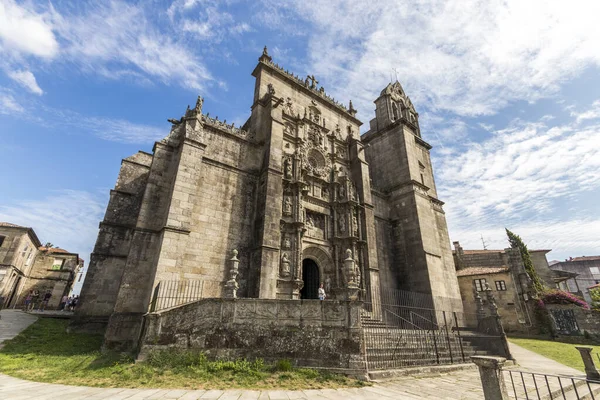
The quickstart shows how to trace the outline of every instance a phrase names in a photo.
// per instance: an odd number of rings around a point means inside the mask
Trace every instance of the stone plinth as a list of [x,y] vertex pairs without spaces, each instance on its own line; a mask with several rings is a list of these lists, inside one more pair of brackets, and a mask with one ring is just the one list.
[[507,400],[509,399],[501,368],[507,359],[501,357],[479,356],[472,356],[471,360],[478,366],[484,394],[485,400]]
[[596,368],[592,357],[591,352],[594,349],[590,347],[582,347],[576,346],[575,348],[580,352],[582,359],[584,363],[586,375],[587,379],[596,380],[600,380],[600,374]]

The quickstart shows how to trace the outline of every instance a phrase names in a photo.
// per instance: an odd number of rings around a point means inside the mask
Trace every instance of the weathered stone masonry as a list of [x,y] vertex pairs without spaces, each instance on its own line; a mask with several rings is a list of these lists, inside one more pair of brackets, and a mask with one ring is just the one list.
[[442,204],[437,198],[429,154],[430,147],[420,136],[417,113],[398,83],[390,84],[376,102],[377,110],[369,132],[359,137],[360,122],[351,103],[348,109],[326,95],[313,76],[303,80],[275,65],[265,50],[252,74],[256,79],[251,116],[241,128],[204,114],[202,98],[178,120],[170,120],[173,125],[168,137],[155,144],[152,154],[141,152],[123,160],[120,174],[111,196],[92,257],[74,328],[97,327],[107,323],[105,346],[135,348],[141,332],[144,315],[148,313],[161,282],[202,282],[201,298],[224,298],[233,248],[238,250],[237,297],[286,300],[315,299],[319,283],[323,283],[330,298],[346,301],[360,299],[378,304],[381,288],[413,290],[454,300],[455,309],[462,310]]

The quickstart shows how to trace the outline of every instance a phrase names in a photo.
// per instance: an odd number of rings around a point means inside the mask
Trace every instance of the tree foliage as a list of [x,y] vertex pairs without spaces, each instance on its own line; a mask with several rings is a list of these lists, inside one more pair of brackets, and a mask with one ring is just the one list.
[[594,288],[589,291],[590,296],[592,300],[591,307],[596,310],[600,310],[600,288]]
[[538,275],[536,271],[532,261],[527,247],[521,238],[517,235],[510,231],[511,230],[506,229],[507,236],[511,247],[519,250],[524,266],[525,270],[531,279],[534,292],[535,295],[539,296],[546,291],[545,285]]

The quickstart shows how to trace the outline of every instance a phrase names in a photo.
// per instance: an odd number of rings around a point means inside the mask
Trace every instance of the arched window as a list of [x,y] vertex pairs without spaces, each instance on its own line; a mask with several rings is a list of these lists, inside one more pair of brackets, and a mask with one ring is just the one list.
[[393,116],[392,120],[395,121],[398,119],[399,119],[399,112],[397,104],[394,101],[392,104],[392,112]]

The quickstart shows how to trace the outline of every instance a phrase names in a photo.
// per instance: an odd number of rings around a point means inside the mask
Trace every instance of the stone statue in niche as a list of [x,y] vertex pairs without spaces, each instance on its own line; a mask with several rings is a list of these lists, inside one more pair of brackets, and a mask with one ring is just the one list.
[[350,196],[350,200],[355,201],[356,201],[356,187],[354,183],[351,183],[350,191],[349,192]]
[[353,230],[354,236],[358,236],[359,229],[358,228],[358,220],[356,215],[353,215],[352,219],[353,223]]
[[291,215],[292,213],[292,202],[289,196],[285,196],[284,201],[283,207],[283,211],[284,215]]
[[338,221],[338,225],[339,231],[340,233],[344,233],[346,230],[346,216],[344,215],[340,215]]
[[290,238],[286,235],[284,235],[282,242],[282,247],[285,249],[289,249],[291,246],[291,242]]
[[284,177],[287,179],[291,179],[292,177],[292,172],[291,161],[288,159],[287,158],[284,162]]
[[283,252],[281,259],[281,268],[280,275],[283,277],[289,277],[290,273],[290,261],[287,253]]
[[339,197],[341,200],[345,199],[346,195],[345,185],[343,183],[339,188]]
[[285,112],[289,115],[293,115],[294,113],[293,103],[291,98],[287,96],[286,101],[283,110]]
[[328,199],[329,197],[329,189],[327,187],[323,187],[322,190],[322,196],[324,199]]

